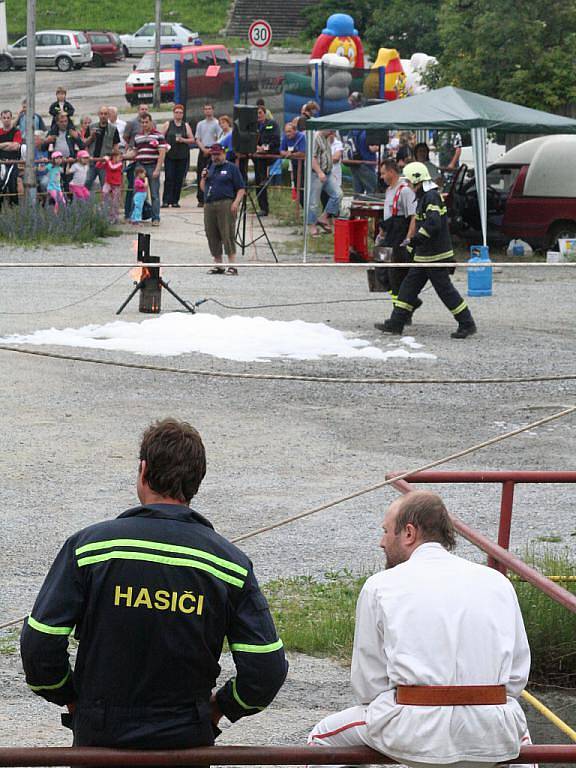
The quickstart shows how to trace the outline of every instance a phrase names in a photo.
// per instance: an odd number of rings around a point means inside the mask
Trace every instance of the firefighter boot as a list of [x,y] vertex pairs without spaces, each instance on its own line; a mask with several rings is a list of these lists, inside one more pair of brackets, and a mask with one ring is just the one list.
[[458,323],[458,327],[456,331],[451,334],[451,338],[458,339],[464,339],[476,333],[477,328],[470,311],[467,307],[464,311],[460,312],[457,317]]
[[389,333],[398,335],[402,335],[404,328],[404,326],[412,314],[406,310],[396,307],[394,307],[391,317],[383,323],[376,323],[375,328],[385,333]]

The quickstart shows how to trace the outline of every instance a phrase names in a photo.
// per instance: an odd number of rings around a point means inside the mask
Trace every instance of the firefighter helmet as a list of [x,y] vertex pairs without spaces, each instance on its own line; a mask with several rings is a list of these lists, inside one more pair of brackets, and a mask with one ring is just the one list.
[[403,172],[403,177],[408,180],[411,184],[415,185],[424,181],[431,181],[431,177],[428,169],[425,164],[418,162],[411,162],[404,167]]

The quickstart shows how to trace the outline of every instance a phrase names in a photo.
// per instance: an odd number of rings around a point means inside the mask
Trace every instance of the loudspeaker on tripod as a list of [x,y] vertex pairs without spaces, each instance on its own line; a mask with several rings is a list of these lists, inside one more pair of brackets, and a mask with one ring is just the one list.
[[233,124],[232,147],[234,152],[242,154],[252,154],[256,152],[258,138],[257,115],[258,108],[254,105],[234,105],[233,118]]

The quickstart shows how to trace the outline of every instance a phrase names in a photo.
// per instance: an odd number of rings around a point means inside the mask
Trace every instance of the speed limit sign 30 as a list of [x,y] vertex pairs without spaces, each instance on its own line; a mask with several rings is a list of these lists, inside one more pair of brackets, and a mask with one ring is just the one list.
[[251,45],[256,48],[265,48],[269,46],[272,38],[272,29],[269,23],[264,20],[260,19],[252,22],[249,28],[249,41]]

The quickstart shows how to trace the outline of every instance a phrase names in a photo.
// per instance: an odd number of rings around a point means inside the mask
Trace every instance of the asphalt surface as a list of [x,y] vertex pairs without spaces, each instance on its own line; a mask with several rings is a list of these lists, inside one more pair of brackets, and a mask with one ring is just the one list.
[[[135,503],[138,437],[151,420],[169,415],[191,421],[203,434],[208,454],[208,475],[194,504],[225,535],[233,537],[384,479],[385,472],[412,469],[576,403],[576,383],[351,385],[285,381],[248,381],[135,370],[32,357],[0,350],[0,390],[2,394],[0,453],[3,487],[0,622],[26,614],[61,542],[78,528],[115,515]],[[495,276],[493,297],[469,300],[480,332],[468,341],[450,340],[454,321],[430,290],[410,332],[437,360],[391,360],[339,359],[238,363],[195,354],[172,358],[57,348],[53,350],[102,359],[226,371],[413,378],[445,377],[530,376],[575,372],[574,270],[504,269]],[[396,493],[387,488],[245,542],[260,580],[344,569],[366,573],[382,566],[378,542],[381,517]],[[127,275],[92,298],[81,301],[124,273],[125,268],[53,269],[1,269],[0,334],[108,323],[133,285]],[[241,270],[237,278],[208,276],[204,270],[165,269],[164,277],[187,300],[212,297],[234,306],[369,298],[364,272],[337,270]],[[293,663],[294,676],[279,705],[244,729],[231,729],[228,742],[300,740],[319,715],[348,702],[347,673],[332,664],[305,659]],[[517,488],[511,549],[523,556],[530,547],[576,552],[573,488],[565,486],[527,486]],[[446,465],[444,469],[572,469],[576,442],[576,419],[574,415]],[[15,656],[1,657],[4,711],[0,719],[1,743],[67,743],[68,736],[58,725],[53,709],[28,695]],[[220,315],[243,314],[326,323],[385,349],[395,342],[372,328],[389,313],[390,305],[381,298],[373,302],[271,308],[244,312],[224,309],[208,301],[199,310]],[[180,211],[163,212],[161,228],[152,231],[152,252],[168,262],[208,262],[201,214],[190,197]],[[4,262],[132,262],[134,231],[124,228],[121,235],[94,246],[27,250],[4,248]],[[489,536],[495,537],[499,510],[498,487],[445,486],[440,489],[452,511]],[[290,230],[276,228],[267,220],[281,261],[294,261],[282,244],[295,236]],[[136,300],[123,313],[121,320],[141,322]],[[272,261],[264,245],[244,257]],[[483,559],[469,544],[459,542],[460,554]],[[180,308],[164,294],[164,311]],[[558,543],[543,544],[542,538],[556,536]],[[464,277],[457,273],[457,285],[465,291]],[[76,301],[76,306],[49,311]]]
[[[107,65],[103,68],[84,67],[83,69],[62,73],[54,69],[37,69],[36,74],[36,111],[45,116],[51,103],[55,100],[55,89],[60,86],[66,87],[68,99],[76,109],[76,115],[80,118],[84,115],[96,116],[99,108],[102,104],[116,106],[123,118],[135,114],[135,109],[130,107],[126,101],[124,83],[141,57],[131,57],[122,62]],[[26,71],[12,71],[0,73],[1,90],[0,101],[1,108],[10,108],[16,115],[20,109],[21,103],[26,94]],[[270,60],[284,63],[291,62],[299,64],[308,59],[306,55],[288,53],[280,50],[271,53]],[[236,51],[232,57],[243,59],[248,55],[248,51]],[[155,113],[152,114],[168,119],[169,111]]]

